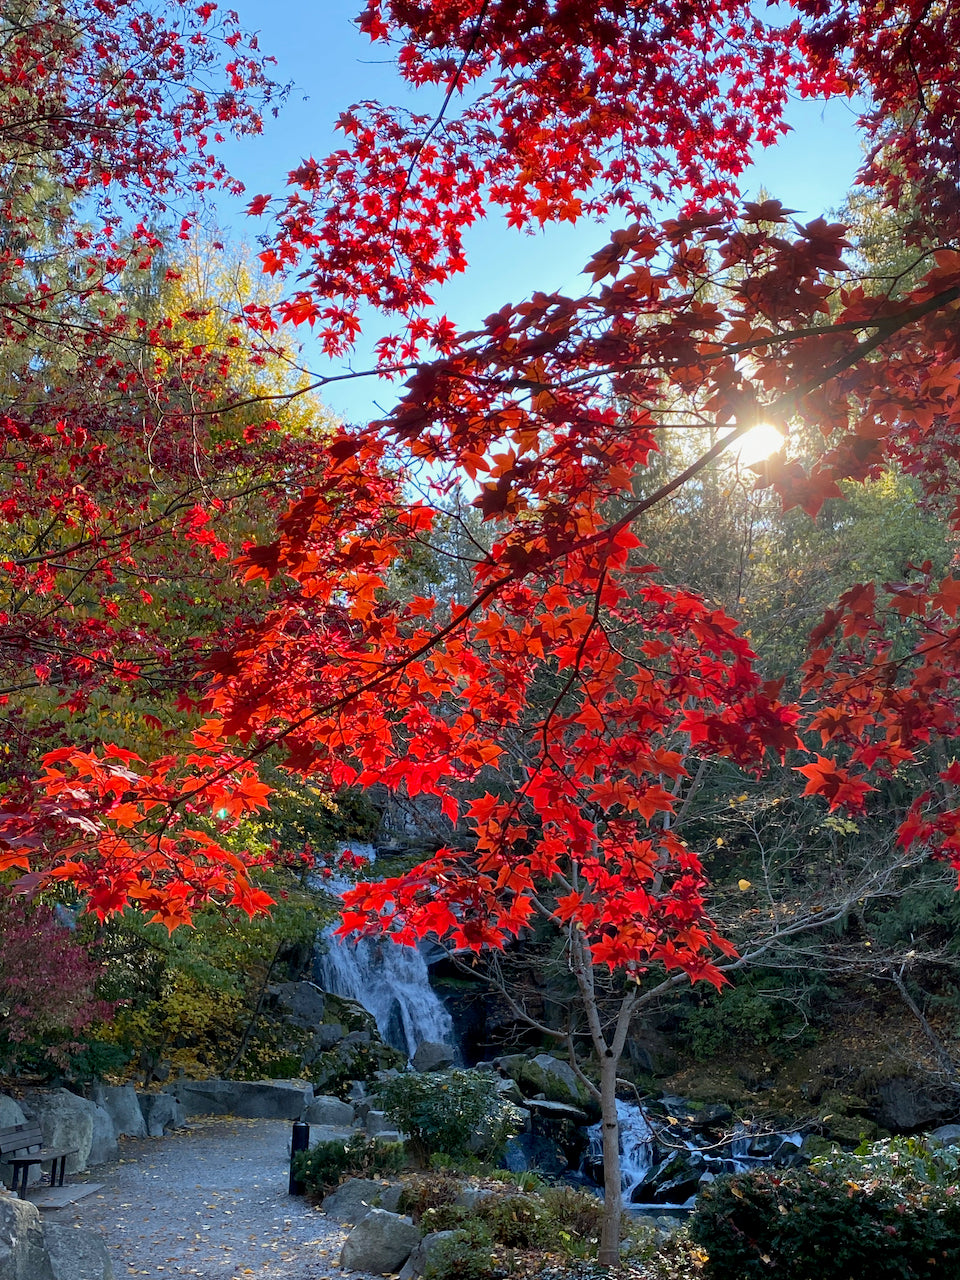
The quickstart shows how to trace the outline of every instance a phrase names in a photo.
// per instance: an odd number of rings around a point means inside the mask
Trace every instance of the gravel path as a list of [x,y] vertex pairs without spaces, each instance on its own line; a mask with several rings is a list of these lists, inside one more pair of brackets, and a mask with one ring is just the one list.
[[337,1280],[370,1280],[362,1273],[340,1271],[337,1262],[346,1230],[300,1198],[287,1195],[291,1125],[286,1121],[221,1119],[193,1121],[190,1128],[159,1139],[121,1140],[120,1160],[92,1170],[88,1180],[104,1184],[99,1192],[50,1215],[52,1221],[101,1230],[113,1259],[116,1280],[132,1275],[162,1277],[201,1277],[205,1280]]

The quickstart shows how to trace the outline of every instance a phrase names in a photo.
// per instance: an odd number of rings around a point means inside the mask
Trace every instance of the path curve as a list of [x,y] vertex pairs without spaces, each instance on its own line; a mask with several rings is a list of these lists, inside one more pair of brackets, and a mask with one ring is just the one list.
[[120,1139],[120,1159],[89,1171],[88,1180],[103,1184],[101,1190],[68,1207],[50,1213],[50,1221],[99,1230],[107,1242],[117,1280],[132,1276],[150,1276],[160,1280],[189,1277],[217,1280],[369,1280],[365,1273],[341,1271],[337,1264],[346,1229],[300,1198],[288,1195],[290,1123],[285,1121],[218,1118],[194,1120],[188,1128],[157,1139]]

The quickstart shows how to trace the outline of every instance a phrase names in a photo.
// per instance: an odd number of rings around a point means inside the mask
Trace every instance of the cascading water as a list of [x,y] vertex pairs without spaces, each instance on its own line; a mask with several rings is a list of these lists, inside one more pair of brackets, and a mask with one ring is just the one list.
[[[688,1131],[673,1116],[666,1120],[654,1117],[642,1106],[618,1100],[617,1109],[620,1129],[621,1183],[624,1207],[678,1208],[692,1202],[698,1183],[711,1180],[721,1173],[740,1172],[766,1164],[784,1164],[795,1158],[802,1140],[800,1133],[756,1134],[739,1124],[729,1137],[721,1141],[709,1141],[704,1135]],[[583,1172],[598,1182],[602,1180],[602,1128],[597,1123],[587,1130],[589,1145],[584,1157]]]
[[[336,924],[323,933],[323,944],[314,961],[314,979],[323,989],[358,1002],[372,1014],[384,1041],[412,1057],[421,1042],[453,1043],[453,1022],[429,983],[429,972],[423,957],[417,948],[398,945],[385,939],[363,938],[352,942],[333,937]],[[342,846],[372,862],[376,857],[372,846],[354,843]],[[327,881],[323,886],[328,892],[341,893],[349,887],[348,882]]]

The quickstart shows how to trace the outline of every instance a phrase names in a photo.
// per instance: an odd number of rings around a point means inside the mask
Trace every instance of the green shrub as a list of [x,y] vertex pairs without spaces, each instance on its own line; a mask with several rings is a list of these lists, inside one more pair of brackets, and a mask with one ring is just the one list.
[[380,1085],[376,1094],[388,1118],[408,1136],[408,1149],[420,1167],[427,1168],[433,1155],[439,1154],[457,1159],[472,1156],[495,1160],[509,1137],[520,1130],[521,1118],[518,1108],[500,1098],[493,1075],[483,1071],[455,1069],[443,1072],[402,1074]]
[[947,1187],[957,1183],[960,1170],[960,1149],[952,1146],[930,1146],[924,1140],[913,1137],[896,1137],[880,1141],[863,1143],[852,1153],[834,1148],[823,1153],[812,1161],[813,1168],[822,1172],[829,1171],[857,1182],[878,1179],[897,1185],[929,1184],[939,1187]]
[[543,1248],[556,1243],[555,1226],[543,1201],[537,1196],[515,1195],[511,1196],[489,1196],[479,1201],[472,1212],[488,1229],[494,1241],[512,1248],[526,1249]]
[[595,1256],[599,1242],[603,1215],[603,1202],[595,1195],[588,1191],[568,1186],[559,1185],[540,1190],[539,1195],[553,1226],[555,1242],[570,1256],[582,1258]]
[[441,1231],[458,1230],[480,1222],[476,1210],[451,1202],[447,1202],[427,1208],[421,1214],[419,1224],[424,1234]]
[[690,1223],[690,1235],[708,1254],[707,1274],[715,1280],[858,1280],[864,1275],[876,1280],[932,1280],[960,1274],[960,1194],[954,1186],[932,1184],[919,1176],[906,1160],[891,1165],[885,1152],[870,1149],[858,1156],[828,1157],[806,1171],[764,1170],[720,1179],[703,1190]]
[[399,1172],[404,1166],[404,1152],[402,1143],[384,1141],[355,1133],[346,1141],[338,1140],[318,1143],[307,1151],[296,1153],[293,1158],[293,1176],[304,1185],[305,1194],[319,1196],[334,1188],[343,1178],[384,1176]]
[[493,1280],[504,1272],[498,1264],[489,1231],[479,1222],[472,1221],[449,1238],[438,1243],[431,1256],[424,1273],[424,1280]]

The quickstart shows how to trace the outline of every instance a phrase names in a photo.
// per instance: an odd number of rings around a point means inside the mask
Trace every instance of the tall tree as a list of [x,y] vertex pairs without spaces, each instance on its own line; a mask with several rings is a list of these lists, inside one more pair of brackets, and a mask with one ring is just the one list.
[[[271,583],[273,610],[217,660],[207,722],[183,765],[64,751],[48,757],[45,800],[7,817],[8,862],[23,864],[38,830],[52,831],[53,874],[79,879],[103,912],[133,893],[166,897],[227,865],[226,850],[197,825],[197,812],[241,814],[264,802],[251,765],[282,740],[289,770],[440,795],[451,817],[458,811],[449,783],[501,762],[506,728],[524,740],[516,796],[475,801],[468,813],[471,838],[401,877],[351,894],[344,928],[385,931],[401,943],[431,934],[471,949],[500,946],[539,913],[563,935],[587,1009],[600,974],[622,983],[623,1005],[612,1027],[593,1019],[608,1160],[603,1262],[616,1262],[619,1186],[613,1082],[638,975],[653,964],[719,983],[723,941],[707,914],[701,861],[672,826],[698,761],[719,756],[751,769],[802,745],[798,729],[820,737],[820,754],[801,767],[810,793],[855,810],[868,803],[875,780],[922,756],[927,741],[957,736],[958,582],[923,565],[888,590],[852,583],[815,631],[800,706],[783,705],[731,618],[639,556],[644,515],[763,421],[787,432],[801,419],[824,443],[808,462],[785,450],[767,463],[763,479],[788,505],[816,514],[827,499],[894,466],[940,497],[956,493],[960,270],[956,135],[960,80],[940,51],[958,47],[960,10],[915,0],[795,0],[788,22],[765,24],[748,3],[699,0],[685,7],[574,0],[370,0],[360,24],[375,42],[393,41],[409,84],[444,94],[439,111],[406,113],[368,103],[341,116],[346,146],[296,169],[263,264],[293,279],[285,303],[247,312],[265,333],[281,318],[316,324],[329,351],[349,346],[367,302],[400,321],[380,342],[381,370],[410,374],[398,406],[382,421],[344,430],[331,442],[321,471],[280,520],[276,538],[241,558],[247,579]],[[776,137],[787,92],[859,95],[870,153],[861,178],[877,199],[896,204],[909,184],[918,283],[880,293],[845,263],[845,226],[819,219],[800,226],[776,200],[740,204],[736,185],[753,144]],[[593,256],[582,297],[542,294],[500,310],[467,335],[426,311],[431,287],[465,266],[462,231],[490,206],[521,227],[619,209],[632,221]],[[467,477],[495,537],[475,568],[472,598],[452,608],[430,597],[391,601],[386,582],[419,553],[445,494]],[[955,764],[915,800],[899,838],[960,862]],[[642,497],[633,488],[664,430],[692,424],[713,430],[716,444]],[[883,634],[886,617],[916,619],[917,641],[904,655]],[[540,714],[529,717],[532,684],[545,666],[555,672],[557,693]],[[430,468],[432,493],[411,499],[405,480],[412,462]],[[81,835],[58,854],[55,841],[79,822]],[[654,214],[669,194],[682,206],[672,217]]]

